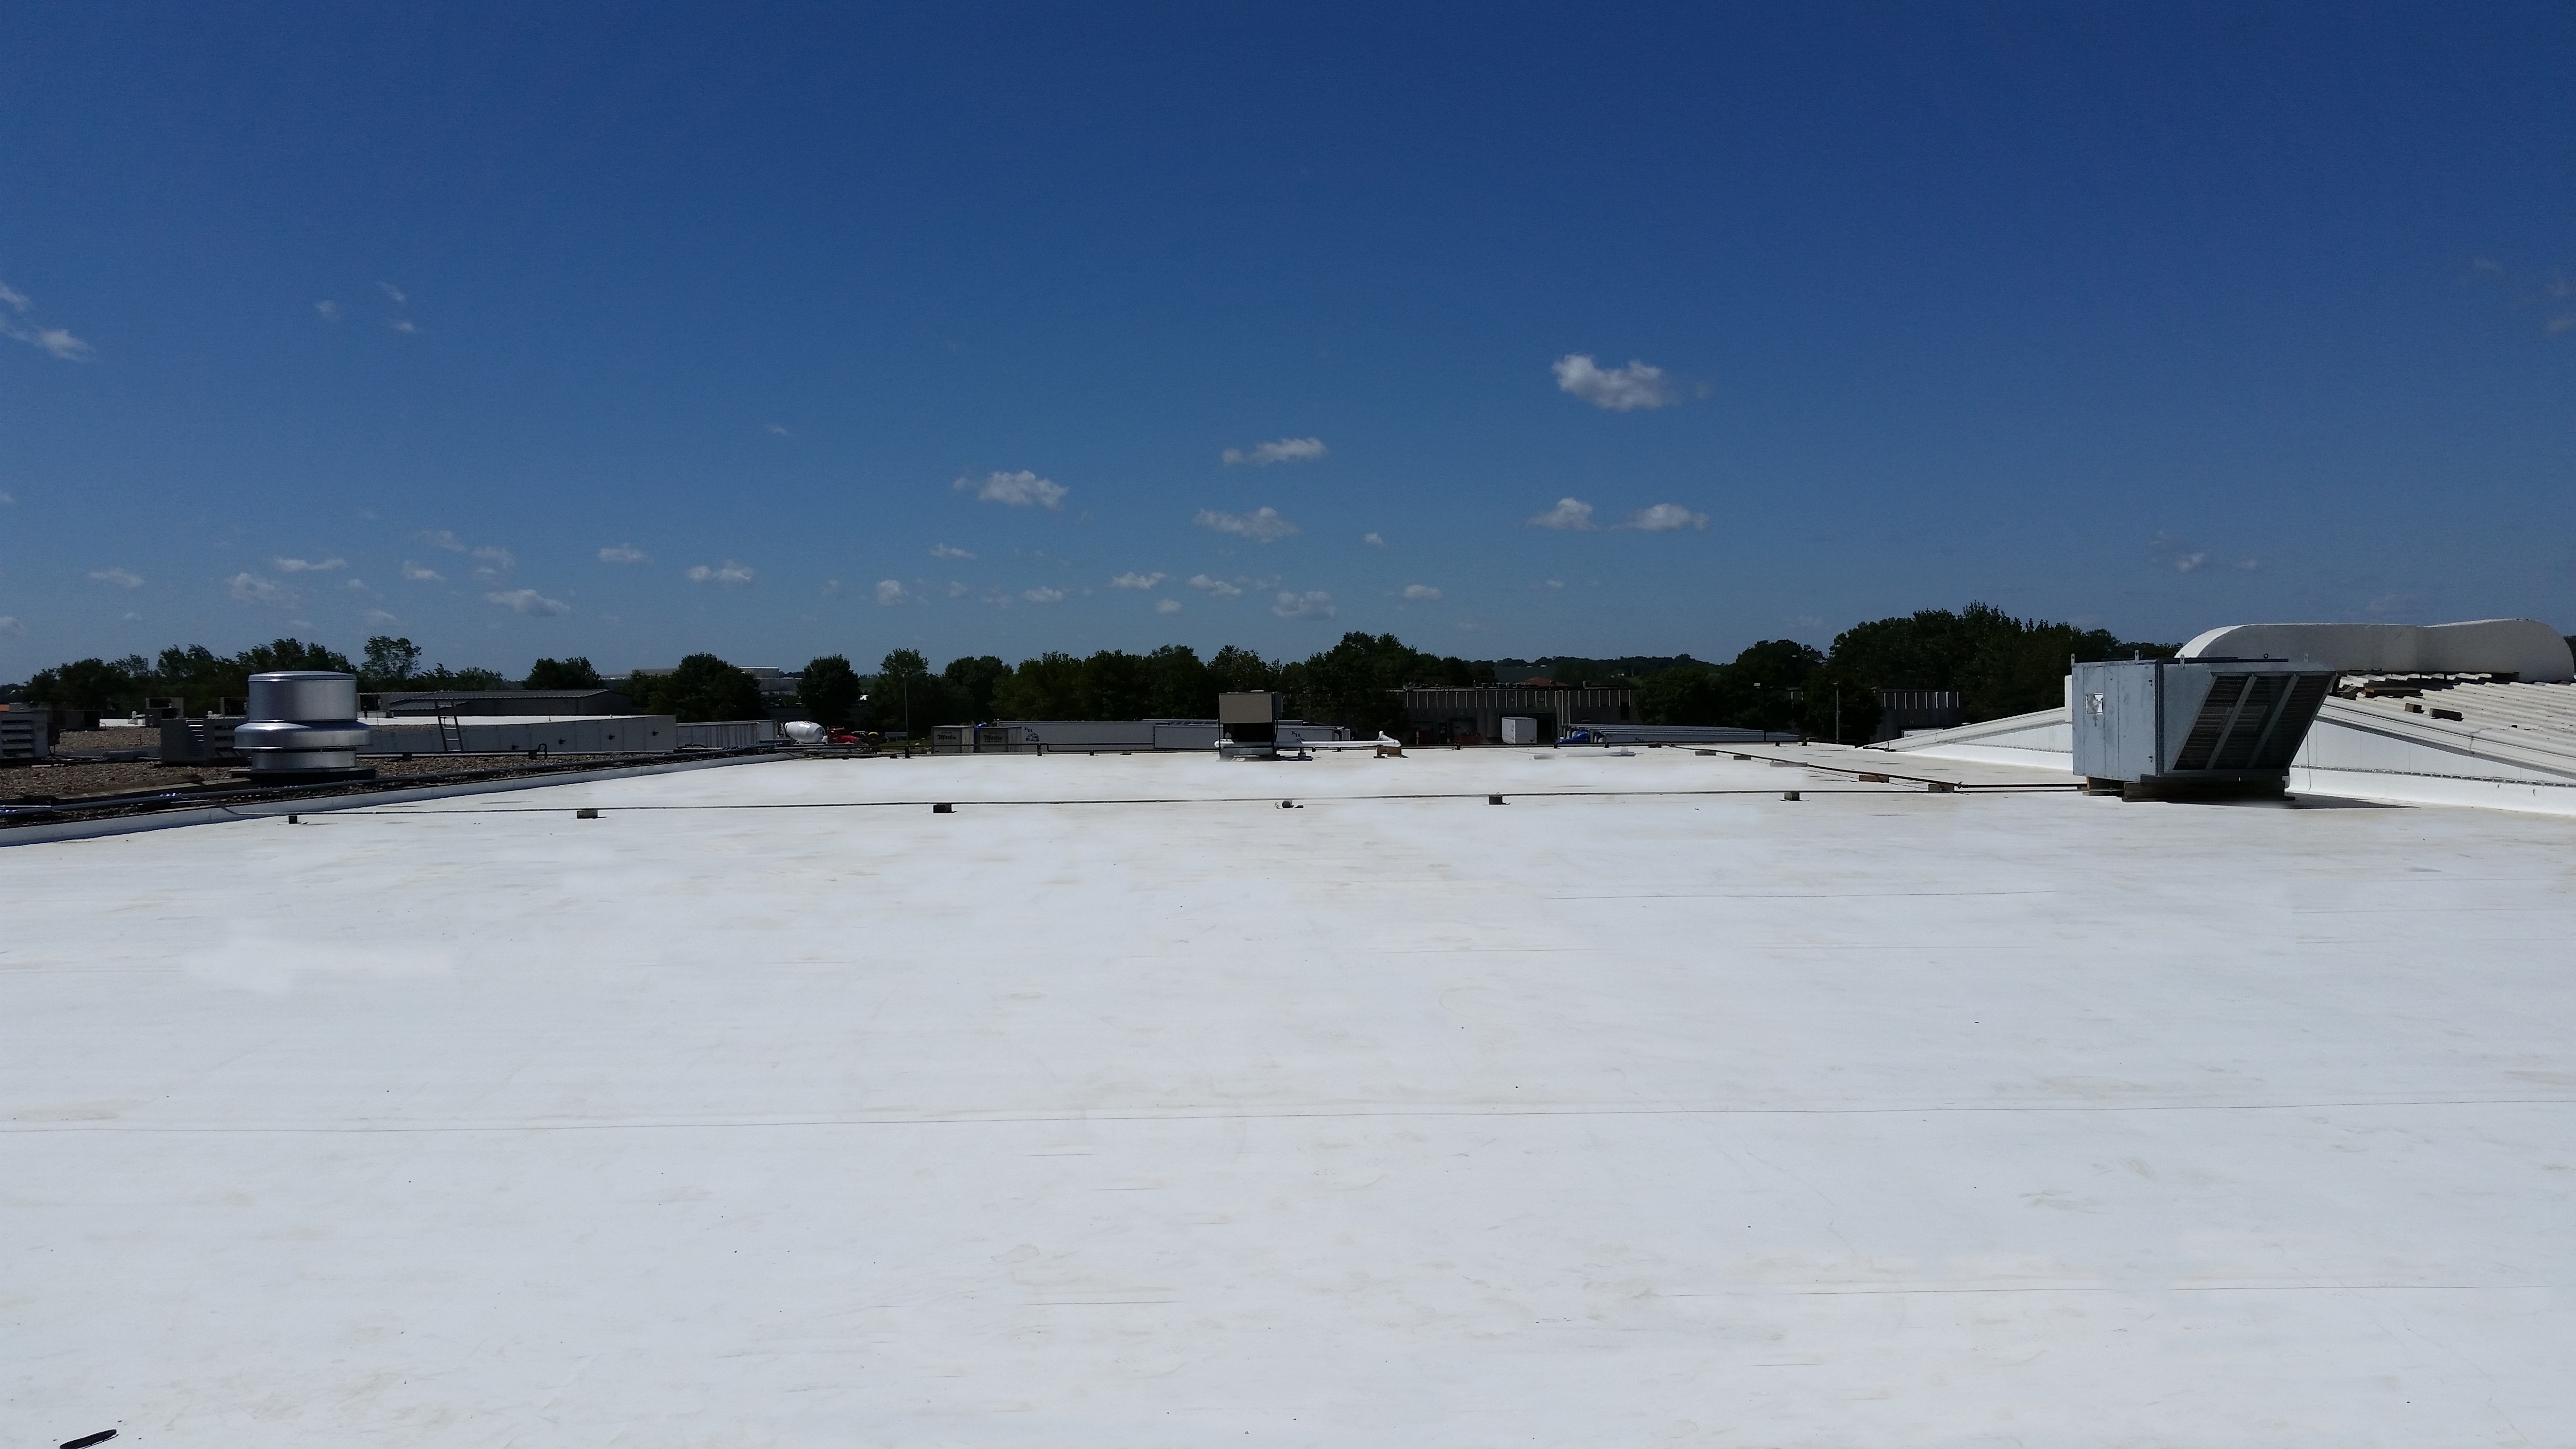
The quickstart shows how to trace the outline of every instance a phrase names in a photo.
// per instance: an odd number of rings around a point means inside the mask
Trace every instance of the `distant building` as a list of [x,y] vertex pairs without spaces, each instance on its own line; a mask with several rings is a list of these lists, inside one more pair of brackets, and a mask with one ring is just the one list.
[[441,713],[472,716],[551,716],[588,717],[633,714],[634,708],[628,696],[604,687],[543,690],[506,689],[482,691],[389,691],[369,697],[377,701],[374,712],[392,716],[434,716]]
[[[1082,753],[1214,750],[1225,737],[1219,721],[1200,719],[1146,719],[1122,721],[1083,720],[1075,721],[1006,720],[977,725],[943,725],[930,730],[932,752],[940,754],[987,753]],[[1275,739],[1281,744],[1348,739],[1350,731],[1338,726],[1291,720],[1277,721]]]
[[1963,695],[1958,691],[1912,690],[1880,688],[1875,690],[1882,711],[1881,722],[1872,742],[1881,742],[1900,738],[1909,731],[1947,729],[1966,723]]
[[1478,744],[1500,742],[1504,717],[1534,718],[1541,742],[1552,742],[1567,731],[1589,725],[1636,724],[1633,689],[1621,687],[1567,687],[1541,682],[1531,684],[1464,687],[1407,688],[1400,691],[1408,724],[1409,742],[1424,744]]

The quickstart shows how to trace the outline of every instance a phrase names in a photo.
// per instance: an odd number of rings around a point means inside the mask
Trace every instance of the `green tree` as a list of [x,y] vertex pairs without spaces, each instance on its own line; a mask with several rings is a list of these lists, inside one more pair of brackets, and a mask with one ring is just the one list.
[[1022,661],[1009,677],[997,683],[992,707],[996,718],[1039,720],[1095,718],[1088,695],[1086,674],[1082,662],[1065,653],[1050,651],[1034,659]]
[[856,724],[864,688],[860,678],[845,656],[836,654],[812,659],[800,675],[798,693],[800,706],[811,720],[829,726],[839,727]]
[[950,662],[942,672],[943,693],[950,709],[960,717],[957,722],[981,723],[995,718],[995,697],[1001,683],[1011,675],[1011,667],[998,657],[987,655],[962,658]]
[[945,712],[937,675],[931,674],[925,658],[915,649],[898,649],[887,653],[868,689],[869,718],[875,728],[891,733],[899,730],[908,735],[918,734],[927,724],[939,722]]
[[1359,737],[1382,731],[1392,734],[1408,728],[1399,690],[1409,684],[1446,682],[1452,662],[1463,679],[1465,661],[1447,661],[1410,649],[1392,634],[1372,636],[1355,630],[1327,650],[1281,670],[1281,686],[1295,696],[1303,718],[1347,726]]
[[362,686],[371,690],[385,690],[406,687],[418,669],[422,650],[407,638],[379,635],[367,639],[359,673]]
[[1811,739],[1848,744],[1866,744],[1874,736],[1883,712],[1875,691],[1857,684],[1835,669],[1821,668],[1808,673],[1801,686],[1802,696],[1798,726]]
[[346,656],[319,644],[305,644],[289,636],[246,650],[238,658],[246,673],[290,671],[324,671],[356,674],[357,668]]
[[1800,704],[1791,696],[1824,662],[1824,656],[1812,647],[1792,640],[1762,640],[1742,651],[1725,670],[1728,687],[1734,698],[1733,717],[1723,723],[1772,731],[1796,729]]
[[2063,706],[2070,661],[2118,657],[2119,641],[2106,630],[2080,630],[2070,625],[2022,621],[2019,630],[1989,637],[1961,669],[1957,682],[1970,721],[1991,719]]
[[1280,670],[1256,652],[1228,644],[1220,648],[1207,664],[1211,693],[1268,691],[1278,688]]
[[138,706],[145,692],[145,675],[140,657],[112,663],[95,657],[62,664],[34,675],[25,687],[29,698],[50,705],[62,715],[124,713]]
[[1636,704],[1640,719],[1646,724],[1715,726],[1731,724],[1738,707],[1724,668],[1694,663],[1649,674],[1637,687]]
[[1083,666],[1088,713],[1081,717],[1108,720],[1139,720],[1151,713],[1151,680],[1145,659],[1122,651],[1102,650],[1086,659]]
[[2060,704],[2068,662],[2130,656],[2172,657],[2177,646],[2121,640],[2105,630],[2016,618],[1995,606],[1973,601],[1961,611],[1930,610],[1858,624],[1835,639],[1832,666],[1848,680],[1880,688],[1960,691],[1968,718],[1973,721],[2052,708]]
[[1206,719],[1215,718],[1216,696],[1212,672],[1187,645],[1166,645],[1145,656],[1143,663],[1147,686],[1147,711],[1148,717]]
[[536,690],[593,689],[602,687],[603,680],[586,656],[574,656],[561,660],[542,657],[533,663],[523,683],[523,688]]
[[766,715],[758,684],[750,674],[709,653],[687,655],[671,673],[649,677],[637,686],[649,695],[649,700],[637,700],[638,707],[651,712],[672,714],[681,722],[758,719]]
[[151,694],[185,698],[188,709],[199,715],[216,711],[223,701],[246,698],[248,670],[236,659],[217,656],[203,645],[165,648],[153,664]]

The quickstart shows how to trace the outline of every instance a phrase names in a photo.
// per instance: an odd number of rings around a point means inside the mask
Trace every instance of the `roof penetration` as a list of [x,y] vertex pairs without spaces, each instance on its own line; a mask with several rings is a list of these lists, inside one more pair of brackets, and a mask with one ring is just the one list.
[[43,1351],[0,1356],[0,1402],[36,1443],[146,1424],[173,1442],[624,1442],[1427,1443],[2196,1443],[2488,1441],[2574,1421],[2576,1129],[2576,1002],[2550,944],[2576,928],[2561,820],[2476,810],[2124,803],[1978,764],[1758,744],[1734,749],[1477,750],[1255,764],[1137,755],[795,761],[0,850],[0,1233],[13,1248],[9,1319]]

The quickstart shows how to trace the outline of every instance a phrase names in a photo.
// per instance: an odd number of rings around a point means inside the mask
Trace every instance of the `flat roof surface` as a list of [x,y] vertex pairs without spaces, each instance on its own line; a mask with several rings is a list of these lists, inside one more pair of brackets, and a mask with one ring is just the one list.
[[148,1444],[2392,1445],[2563,1442],[2576,1418],[2576,912],[2567,821],[2456,809],[2135,804],[2063,793],[1923,793],[1675,749],[1626,755],[1471,750],[1250,765],[1174,756],[1000,756],[776,763],[0,850],[1,1418],[33,1445],[112,1428]]

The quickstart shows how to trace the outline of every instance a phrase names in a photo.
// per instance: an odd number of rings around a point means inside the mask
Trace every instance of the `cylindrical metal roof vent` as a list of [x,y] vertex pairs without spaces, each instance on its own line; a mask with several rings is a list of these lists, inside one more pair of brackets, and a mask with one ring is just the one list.
[[234,747],[249,759],[254,779],[280,782],[371,777],[374,771],[356,765],[356,751],[370,740],[370,728],[358,720],[357,679],[351,674],[317,671],[281,671],[251,675],[246,720],[233,731]]

